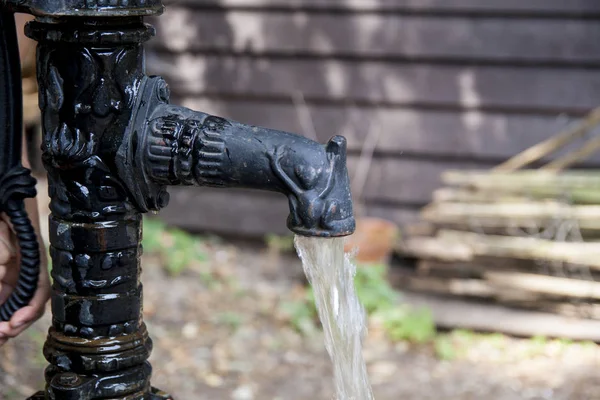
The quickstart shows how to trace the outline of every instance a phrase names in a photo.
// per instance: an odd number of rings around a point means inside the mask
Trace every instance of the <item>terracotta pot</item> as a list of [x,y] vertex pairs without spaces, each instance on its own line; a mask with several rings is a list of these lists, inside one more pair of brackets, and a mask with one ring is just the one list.
[[376,218],[359,218],[356,222],[357,224],[355,233],[347,238],[345,244],[345,251],[352,251],[357,248],[356,261],[363,263],[387,263],[391,256],[395,242],[399,234],[399,230],[396,224],[387,220]]

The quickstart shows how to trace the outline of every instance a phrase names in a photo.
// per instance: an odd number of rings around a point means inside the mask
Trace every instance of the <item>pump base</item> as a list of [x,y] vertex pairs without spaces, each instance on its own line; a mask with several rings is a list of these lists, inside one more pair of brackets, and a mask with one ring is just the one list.
[[[151,400],[174,400],[172,396],[156,388],[152,387],[151,392]],[[46,399],[44,391],[40,391],[35,394],[27,399],[28,400],[46,400]]]

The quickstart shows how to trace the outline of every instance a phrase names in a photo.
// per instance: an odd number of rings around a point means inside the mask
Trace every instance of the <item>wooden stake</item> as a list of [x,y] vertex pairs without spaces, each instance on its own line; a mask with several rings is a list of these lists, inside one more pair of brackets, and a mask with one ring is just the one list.
[[499,193],[506,197],[517,196],[537,198],[563,198],[573,203],[586,204],[600,204],[600,173],[596,170],[584,170],[573,172],[557,174],[547,171],[520,171],[512,173],[498,173],[492,174],[482,171],[461,171],[451,170],[442,174],[442,180],[446,185],[461,186],[461,190],[492,192],[484,196],[491,196],[494,192],[497,197]]
[[494,228],[509,227],[542,227],[563,221],[574,222],[579,229],[592,230],[600,230],[600,206],[590,205],[581,205],[573,206],[559,202],[549,201],[541,202],[503,203],[467,203],[455,202],[433,203],[422,210],[421,215],[423,219],[431,223],[444,224],[455,224]]
[[600,270],[600,244],[596,243],[574,242],[559,242],[529,237],[517,237],[479,234],[475,233],[450,230],[440,230],[438,234],[439,243],[435,244],[437,247],[450,249],[454,246],[469,247],[475,256],[481,256],[500,257],[522,259],[554,261],[581,265]]
[[477,203],[495,203],[499,201],[508,203],[511,202],[525,202],[529,201],[533,198],[535,198],[533,194],[529,196],[525,194],[511,193],[507,193],[499,191],[490,190],[484,191],[450,187],[444,187],[434,191],[433,196],[433,204],[437,203],[448,202]]
[[539,169],[543,171],[558,172],[563,170],[576,163],[582,162],[600,150],[600,136],[591,139],[582,145],[582,147],[550,162]]
[[436,259],[442,261],[446,261],[450,262],[457,261],[472,261],[474,254],[469,246],[458,244],[448,247],[447,244],[436,238],[430,237],[415,237],[401,240],[395,247],[395,251],[403,255],[418,258]]
[[538,293],[542,295],[586,299],[600,299],[600,282],[572,279],[534,274],[513,272],[485,272],[484,277],[490,286],[498,288],[499,293],[506,288],[513,290]]
[[469,301],[405,292],[402,297],[404,302],[415,307],[426,307],[432,311],[434,320],[438,327],[453,328],[457,327],[479,331],[500,332],[518,336],[531,336],[542,335],[548,337],[554,337],[569,338],[575,340],[585,340],[600,341],[600,321],[568,317],[542,312],[534,312],[526,310],[517,310],[498,305],[476,303]]
[[554,152],[569,143],[583,136],[600,122],[600,106],[590,112],[580,123],[563,131],[552,137],[531,147],[520,153],[494,168],[492,172],[508,172],[517,170],[526,166]]

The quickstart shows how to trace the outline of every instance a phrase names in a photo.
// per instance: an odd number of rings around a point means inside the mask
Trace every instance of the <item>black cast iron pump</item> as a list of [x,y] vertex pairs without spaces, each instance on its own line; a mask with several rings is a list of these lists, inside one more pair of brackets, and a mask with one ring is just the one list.
[[142,287],[140,283],[141,213],[166,207],[169,199],[167,185],[188,185],[253,188],[280,192],[288,196],[290,208],[288,227],[300,235],[328,237],[350,235],[355,228],[346,162],[346,141],[337,135],[324,146],[295,134],[246,125],[169,104],[169,90],[162,78],[146,76],[142,44],[153,36],[153,28],[143,22],[143,17],[160,14],[164,8],[160,0],[0,0],[0,209],[12,219],[21,244],[22,266],[18,288],[0,310],[0,320],[6,320],[18,309],[28,303],[35,290],[39,260],[36,240],[23,207],[23,198],[35,196],[34,181],[20,163],[21,119],[20,71],[13,12],[32,13],[37,19],[27,25],[26,35],[38,41],[37,62],[43,129],[42,155],[49,181],[50,207],[50,250],[53,263],[52,325],[43,352],[50,364],[46,370],[47,387],[31,399],[164,399],[170,397],[150,386],[151,367],[147,360],[153,347],[141,315]]

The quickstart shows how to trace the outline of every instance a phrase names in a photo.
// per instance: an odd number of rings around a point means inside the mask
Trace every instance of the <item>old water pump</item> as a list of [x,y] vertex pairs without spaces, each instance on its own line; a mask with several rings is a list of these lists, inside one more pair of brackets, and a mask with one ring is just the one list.
[[23,206],[23,199],[35,195],[33,178],[20,164],[21,118],[20,74],[14,20],[15,11],[34,15],[36,19],[25,28],[28,36],[38,41],[37,63],[43,130],[42,158],[49,178],[50,209],[50,251],[53,263],[52,323],[43,352],[50,365],[46,368],[47,387],[31,399],[166,399],[170,396],[150,386],[151,367],[147,360],[153,346],[141,317],[142,289],[140,282],[141,214],[168,206],[168,185],[187,185],[253,188],[280,192],[288,196],[290,208],[288,227],[300,235],[328,237],[349,235],[355,229],[346,163],[346,140],[336,135],[324,146],[295,134],[246,125],[169,104],[169,88],[161,77],[148,77],[145,72],[143,43],[153,37],[153,28],[143,22],[143,17],[161,14],[163,6],[160,0],[0,0],[0,210],[10,217],[20,240],[22,266],[18,288],[0,309],[0,320],[8,320],[15,311],[28,303],[36,287],[39,264],[38,246]]

